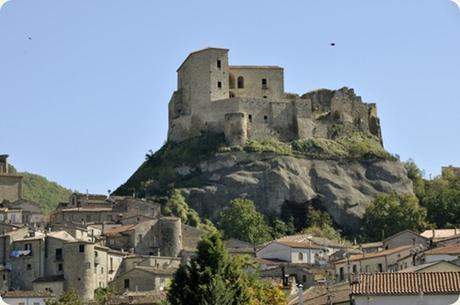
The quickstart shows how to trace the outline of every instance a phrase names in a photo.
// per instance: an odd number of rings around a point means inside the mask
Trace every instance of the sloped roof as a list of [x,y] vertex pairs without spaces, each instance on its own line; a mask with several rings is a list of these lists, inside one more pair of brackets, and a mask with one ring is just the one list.
[[273,242],[273,243],[277,243],[283,245],[293,248],[308,249],[321,249],[324,248],[320,246],[315,244],[314,242],[308,243],[310,242],[303,242],[285,241],[281,241],[278,240]]
[[7,291],[2,294],[3,299],[4,298],[47,298],[52,297],[52,293],[45,291],[28,291],[18,290],[16,291]]
[[277,241],[298,242],[302,242],[307,243],[311,242],[319,246],[334,247],[339,248],[343,248],[345,247],[338,242],[327,238],[319,237],[314,236],[310,234],[297,234],[295,235],[291,235],[282,237],[278,239],[277,240]]
[[[326,286],[314,286],[304,291],[303,295],[304,297],[304,305],[323,305],[327,304],[328,290],[327,292]],[[349,287],[348,283],[343,283],[330,286],[329,291],[331,298],[332,304],[343,303],[349,301]],[[299,300],[297,295],[288,303],[291,305],[298,304]]]
[[424,272],[425,269],[441,264],[445,264],[450,265],[452,269],[451,271],[460,271],[460,267],[448,261],[437,261],[435,262],[427,263],[415,266],[412,266],[403,270],[397,272]]
[[132,230],[136,227],[136,224],[129,224],[127,225],[123,225],[116,227],[112,228],[104,233],[105,235],[110,236],[121,235],[119,234],[125,233]]
[[[358,254],[350,256],[349,261],[357,261],[365,259],[374,258],[393,254],[407,250],[408,250],[415,247],[411,245],[404,245],[406,246],[402,246],[395,248],[382,251],[364,254]],[[346,258],[335,262],[337,263],[346,262],[347,260]]]
[[56,232],[51,232],[47,233],[47,236],[50,237],[54,238],[71,242],[76,241],[78,240],[72,236],[72,235],[65,231],[54,231]]
[[407,273],[375,273],[371,274],[367,273],[360,274],[358,283],[352,284],[352,295],[415,295],[422,294],[460,294],[460,272],[445,272],[417,273],[409,272]]
[[429,250],[424,253],[426,255],[460,255],[460,244],[454,244],[452,245],[442,246]]

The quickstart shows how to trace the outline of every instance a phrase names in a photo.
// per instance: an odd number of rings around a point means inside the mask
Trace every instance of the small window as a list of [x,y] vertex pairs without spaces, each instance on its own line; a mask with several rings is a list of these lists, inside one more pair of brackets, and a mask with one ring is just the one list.
[[307,280],[307,276],[305,275],[302,276],[303,283],[305,283]]
[[84,253],[85,251],[85,245],[81,244],[80,246],[79,244],[79,251],[80,253]]
[[267,79],[263,78],[262,81],[262,89],[267,89],[268,88],[267,83]]
[[378,272],[383,272],[383,265],[382,264],[378,264]]
[[244,88],[244,78],[241,76],[240,75],[237,79],[237,86],[239,89]]
[[27,270],[32,270],[32,265],[31,264],[27,264],[27,268],[26,266]]
[[104,269],[105,268],[101,267],[101,274],[104,274]]
[[268,120],[268,116],[266,115],[264,115],[264,120],[267,121]]
[[298,255],[298,259],[299,261],[303,261],[304,259],[303,253],[301,252],[299,252]]
[[27,243],[25,244],[24,245],[24,250],[27,250],[32,251],[32,244],[31,243]]
[[4,274],[3,273],[2,277],[5,282],[6,279],[6,275]]
[[356,273],[357,273],[357,265],[353,265],[352,269],[353,271],[351,272]]
[[252,122],[252,116],[250,113],[248,116],[249,122]]
[[62,260],[63,257],[62,248],[57,248],[59,249],[55,249],[55,259],[58,260]]
[[267,97],[268,96],[264,96],[262,97],[266,99]]
[[58,271],[63,271],[63,264],[58,264]]
[[124,287],[125,289],[129,289],[130,287],[130,283],[129,279],[125,279],[124,282]]
[[217,68],[221,68],[221,60],[217,60]]
[[[142,234],[138,234],[138,243],[141,243],[143,237]],[[207,122],[204,124],[207,125]]]
[[95,251],[95,257],[98,257],[98,251]]
[[222,82],[220,81],[217,82],[217,86],[220,90],[222,87]]

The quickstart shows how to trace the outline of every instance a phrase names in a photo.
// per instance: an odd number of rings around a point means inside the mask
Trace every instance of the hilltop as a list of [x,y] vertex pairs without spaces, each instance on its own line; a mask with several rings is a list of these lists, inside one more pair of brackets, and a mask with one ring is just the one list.
[[22,184],[23,188],[23,198],[34,202],[38,203],[43,212],[47,214],[54,210],[57,206],[59,202],[68,201],[72,191],[62,186],[55,182],[50,181],[44,177],[36,174],[25,172],[18,172],[13,166],[9,165],[9,171],[12,173],[16,173],[23,176]]

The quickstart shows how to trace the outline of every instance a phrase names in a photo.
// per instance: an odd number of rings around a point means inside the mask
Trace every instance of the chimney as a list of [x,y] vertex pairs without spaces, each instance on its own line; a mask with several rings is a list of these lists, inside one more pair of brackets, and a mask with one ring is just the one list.
[[2,155],[0,155],[0,174],[8,174],[9,171],[8,166],[8,157],[10,157],[6,154]]

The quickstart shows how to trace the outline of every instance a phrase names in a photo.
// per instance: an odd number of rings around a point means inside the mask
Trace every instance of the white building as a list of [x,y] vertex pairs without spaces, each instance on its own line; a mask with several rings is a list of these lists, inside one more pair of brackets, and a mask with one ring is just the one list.
[[320,264],[321,265],[327,263],[326,252],[324,248],[316,245],[311,242],[306,243],[302,242],[273,241],[269,244],[257,252],[256,255],[258,258],[269,259],[274,259],[292,263]]
[[460,304],[460,272],[436,272],[432,273],[388,273],[360,274],[357,282],[353,284],[351,293],[356,305],[387,305],[391,304],[404,305],[415,305],[456,305]]

